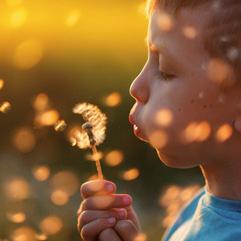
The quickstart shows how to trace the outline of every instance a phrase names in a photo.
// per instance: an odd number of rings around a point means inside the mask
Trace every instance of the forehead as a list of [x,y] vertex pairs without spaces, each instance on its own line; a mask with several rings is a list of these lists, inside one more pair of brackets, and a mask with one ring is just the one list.
[[180,52],[182,50],[177,48],[181,48],[187,51],[197,51],[197,49],[201,50],[202,46],[203,38],[203,33],[208,22],[210,18],[210,15],[207,10],[208,6],[207,5],[203,5],[193,9],[189,8],[184,8],[180,9],[178,13],[174,15],[166,11],[166,12],[159,10],[154,10],[150,18],[147,39],[149,44],[156,47],[160,49],[167,50],[170,52],[170,48],[174,51]]
[[175,16],[172,12],[168,11],[159,10],[157,9],[153,11],[150,17],[148,32],[148,40],[150,43],[158,45],[165,40],[166,37],[178,37],[176,36],[182,37],[187,40],[200,41],[203,35],[203,33],[211,17],[211,11],[208,11],[209,7],[209,4],[204,4],[194,8],[181,8]]

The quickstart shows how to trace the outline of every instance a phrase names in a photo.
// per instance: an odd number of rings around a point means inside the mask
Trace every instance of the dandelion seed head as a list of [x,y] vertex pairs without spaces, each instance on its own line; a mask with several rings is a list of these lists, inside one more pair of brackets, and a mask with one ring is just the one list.
[[87,128],[88,130],[91,126],[91,132],[92,132],[95,143],[95,145],[98,145],[102,143],[105,139],[105,135],[107,119],[106,115],[100,111],[100,110],[97,106],[87,103],[83,103],[76,105],[73,110],[73,113],[81,115],[85,123],[83,124],[81,128],[76,128],[74,132],[72,134],[70,138],[71,138],[72,145],[74,140],[75,141],[77,146],[81,149],[89,148],[91,144]]

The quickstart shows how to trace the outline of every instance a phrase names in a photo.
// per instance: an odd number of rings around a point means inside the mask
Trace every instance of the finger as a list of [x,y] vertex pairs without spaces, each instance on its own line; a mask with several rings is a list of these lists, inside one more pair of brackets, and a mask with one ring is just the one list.
[[99,194],[103,194],[114,193],[116,190],[116,185],[112,182],[105,180],[93,180],[95,181],[90,181],[83,184],[82,185],[80,190],[82,197],[82,198],[86,198],[91,196]]
[[133,208],[133,206],[128,207],[126,208],[127,214],[128,219],[132,221],[139,230],[141,229],[141,228],[138,217],[137,216]]
[[80,231],[81,237],[84,241],[92,241],[96,240],[96,239],[101,232],[106,229],[109,228],[113,227],[116,223],[116,219],[112,217],[111,218],[105,219],[98,219],[89,223],[84,226],[83,227]]
[[116,231],[121,238],[122,240],[129,241],[134,241],[135,239],[138,235],[138,230],[134,224],[131,220],[121,220],[117,222],[114,228],[115,228]]
[[109,229],[106,229],[100,233],[99,237],[99,241],[121,241],[121,240],[117,234],[112,228],[107,228]]
[[81,208],[79,209],[83,211],[86,210],[103,210],[117,208],[125,208],[131,205],[132,203],[132,198],[127,194],[112,194],[114,195],[102,196],[93,196],[86,199],[81,203]]
[[124,209],[120,209],[118,210],[104,211],[100,211],[86,210],[81,213],[78,218],[78,229],[81,230],[83,226],[97,219],[114,217],[118,220],[126,219],[127,217],[127,211]]

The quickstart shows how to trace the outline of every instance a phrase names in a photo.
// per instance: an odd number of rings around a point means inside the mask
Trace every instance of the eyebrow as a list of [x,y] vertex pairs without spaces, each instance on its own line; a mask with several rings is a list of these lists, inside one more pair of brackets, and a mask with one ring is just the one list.
[[146,43],[148,48],[151,50],[154,48],[156,48],[157,51],[164,56],[168,56],[166,57],[170,56],[170,55],[163,44],[163,46],[157,46],[159,45],[151,41],[148,37],[147,35],[146,39]]
[[170,63],[174,63],[174,65],[176,61],[174,61],[173,57],[171,55],[167,50],[164,45],[162,46],[159,45],[150,41],[151,40],[147,40],[147,46],[150,50],[152,52],[157,52],[162,56],[163,56],[166,61],[170,64]]
[[177,61],[177,59],[174,59],[176,58],[172,56],[165,46],[166,45],[161,46],[157,44],[153,41],[149,40],[151,39],[147,37],[146,39],[147,47],[152,51],[156,51],[151,49],[154,45],[154,49],[155,47],[159,54],[161,54],[164,58],[164,62],[167,63],[167,66],[172,66],[173,69],[178,70],[179,66],[178,68],[179,65]]

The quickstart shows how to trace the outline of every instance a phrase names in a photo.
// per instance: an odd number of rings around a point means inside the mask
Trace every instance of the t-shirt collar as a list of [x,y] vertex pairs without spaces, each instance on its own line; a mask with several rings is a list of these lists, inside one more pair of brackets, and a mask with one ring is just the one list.
[[205,194],[204,201],[207,206],[211,206],[217,208],[227,210],[238,212],[241,212],[241,201],[237,200],[226,199],[218,197],[212,194],[208,191],[206,185],[204,188]]

